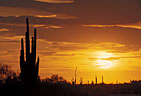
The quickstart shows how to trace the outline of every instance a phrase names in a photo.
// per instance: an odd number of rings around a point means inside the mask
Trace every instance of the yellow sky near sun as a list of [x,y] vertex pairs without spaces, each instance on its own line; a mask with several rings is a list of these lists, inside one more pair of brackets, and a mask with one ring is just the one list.
[[[77,77],[78,75],[78,83],[81,76],[86,84],[88,80],[90,81],[94,80],[96,74],[97,76],[98,74],[99,81],[98,81],[100,84],[101,80],[102,79],[100,79],[102,75],[104,76],[104,80],[106,83],[110,83],[114,82],[114,84],[116,80],[120,82],[125,82],[123,81],[129,82],[130,79],[140,79],[140,70],[136,69],[137,65],[138,67],[141,61],[139,57],[139,59],[131,58],[124,58],[112,60],[108,59],[109,58],[113,56],[114,55],[107,57],[105,54],[104,59],[106,60],[103,60],[102,58],[103,56],[100,57],[102,59],[100,62],[99,60],[99,56],[100,55],[96,56],[97,52],[96,50],[91,51],[87,50],[83,51],[84,50],[71,52],[74,53],[82,54],[84,55],[68,56],[62,56],[58,57],[56,56],[52,56],[56,59],[52,62],[52,60],[53,60],[51,56],[46,56],[42,62],[44,61],[45,66],[43,68],[48,68],[43,70],[41,73],[48,73],[53,74],[57,73],[61,75],[70,80],[74,77],[74,72],[76,65],[78,69]],[[124,55],[130,56],[130,54],[134,54],[132,52],[130,53],[125,53]],[[123,55],[118,54],[114,56],[117,57],[119,57]],[[93,56],[93,60],[89,60],[89,58],[92,58]],[[49,65],[51,68],[53,69],[48,69]],[[108,54],[114,54],[112,53],[105,53]],[[111,65],[109,66],[108,64],[110,63]],[[101,52],[104,52],[102,49]],[[99,64],[104,64],[104,66],[102,65]],[[66,52],[67,54],[70,52]],[[98,63],[99,65],[99,66],[97,65]],[[51,65],[53,66],[52,68]],[[94,54],[91,54],[92,53]],[[43,60],[43,57],[42,58]],[[49,59],[46,59],[47,58]],[[133,65],[135,66],[132,66]]]

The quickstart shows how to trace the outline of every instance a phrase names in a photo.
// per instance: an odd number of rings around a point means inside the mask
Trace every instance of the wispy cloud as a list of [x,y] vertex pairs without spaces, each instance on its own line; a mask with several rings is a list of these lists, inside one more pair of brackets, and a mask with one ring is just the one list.
[[52,14],[51,13],[47,15],[35,15],[32,17],[44,18],[48,19],[47,18],[60,19],[76,19],[76,17],[74,16],[68,15],[64,13]]
[[118,27],[128,28],[141,29],[141,25],[115,25]]
[[113,27],[117,25],[83,25],[81,26],[88,27],[101,27],[99,28],[108,27]]
[[17,42],[19,42],[21,38],[24,38],[24,36],[11,36],[13,37],[9,36],[0,36],[0,40],[6,42],[14,42],[12,41]]
[[45,15],[47,16],[43,15],[36,15],[36,17],[43,18],[53,18],[58,16],[54,14],[52,15]]
[[54,3],[73,3],[75,1],[71,0],[34,0],[37,1],[41,2]]
[[49,29],[47,28],[59,29],[63,27],[61,26],[57,26],[54,25],[50,26],[46,26],[45,28]]
[[10,31],[10,30],[5,28],[1,28],[0,31]]
[[34,24],[30,26],[33,27],[38,27],[48,29],[52,28],[50,29],[58,29],[62,28],[62,26],[52,25],[48,25],[38,24]]
[[14,42],[19,43],[21,41],[0,41],[1,43],[10,42]]
[[41,15],[41,16],[44,15],[42,16],[46,15],[44,16],[48,15],[47,16],[51,14],[52,13],[47,12],[49,11],[44,10],[40,10],[33,8],[19,8],[7,6],[0,6],[0,12],[1,10],[0,16],[6,17],[11,16],[19,17],[22,16],[34,16],[38,15],[36,16]]
[[98,43],[96,48],[124,48],[126,46],[123,44],[118,43],[106,42],[100,42],[102,43]]
[[[41,28],[50,29],[48,28],[54,29],[58,29],[63,27],[61,26],[54,25],[40,24],[31,24],[28,26],[32,27]],[[6,23],[0,23],[1,25],[12,26],[23,27],[27,26],[24,24],[20,24],[16,23],[18,24]],[[0,30],[1,31],[9,31],[9,29],[3,28],[1,29]]]
[[120,57],[115,57],[103,58],[87,58],[91,61],[102,60],[113,60],[126,59],[130,59],[141,58],[141,56],[124,56],[126,57],[118,56]]
[[[35,17],[38,18],[42,18],[46,19],[50,18],[54,19],[52,18],[57,19],[74,19],[77,17],[63,13],[57,13],[51,12],[47,10],[43,10],[32,8],[20,8],[12,7],[8,6],[10,7],[6,6],[0,6],[0,13],[1,11],[0,16],[7,17],[11,16],[15,17],[19,17],[28,16],[35,18]],[[10,10],[12,11],[9,11]]]
[[38,24],[34,24],[30,26],[33,27],[37,27],[49,29],[51,28],[52,29],[59,29],[63,27],[61,26],[54,25],[50,25]]
[[100,28],[111,27],[117,27],[128,28],[141,29],[141,25],[137,24],[128,24],[130,25],[126,24],[128,25],[83,25],[81,26],[88,27],[96,27]]

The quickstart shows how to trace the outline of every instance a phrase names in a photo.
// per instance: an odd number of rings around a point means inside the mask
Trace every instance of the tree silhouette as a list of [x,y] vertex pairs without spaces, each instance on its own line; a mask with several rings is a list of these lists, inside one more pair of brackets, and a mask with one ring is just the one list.
[[16,82],[18,78],[16,74],[16,73],[9,69],[11,68],[7,65],[1,64],[0,65],[0,84],[3,84],[5,82],[7,84],[11,83],[13,79],[14,82]]

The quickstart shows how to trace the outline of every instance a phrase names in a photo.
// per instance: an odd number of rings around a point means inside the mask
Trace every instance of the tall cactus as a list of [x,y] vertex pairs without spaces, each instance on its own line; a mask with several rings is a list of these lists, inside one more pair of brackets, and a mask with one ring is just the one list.
[[95,75],[95,85],[97,85],[97,75]]
[[26,18],[27,30],[25,34],[25,38],[26,44],[25,43],[26,47],[26,61],[24,58],[24,41],[22,37],[21,40],[21,45],[20,60],[20,67],[21,71],[20,76],[22,81],[26,83],[28,83],[36,81],[38,77],[39,65],[39,56],[36,63],[36,29],[34,29],[34,37],[32,37],[32,42],[31,53],[30,50],[30,46],[29,31],[29,23],[28,18]]
[[102,84],[104,84],[103,74],[102,77]]

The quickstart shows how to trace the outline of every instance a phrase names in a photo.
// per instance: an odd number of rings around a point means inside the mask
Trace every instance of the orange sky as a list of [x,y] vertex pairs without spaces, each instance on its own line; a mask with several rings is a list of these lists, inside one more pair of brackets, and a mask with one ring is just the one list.
[[70,81],[74,78],[74,72],[76,65],[78,69],[77,72],[77,84],[82,76],[84,83],[90,82],[95,79],[95,75],[99,76],[98,77],[98,82],[101,83],[102,74],[104,77],[104,82],[109,83],[116,83],[116,81],[123,82],[128,82],[133,79],[139,80],[141,76],[141,70],[140,72],[141,64],[141,37],[141,14],[140,10],[141,8],[141,4],[140,0],[81,0],[77,0],[73,1],[69,0],[21,0],[20,2],[17,0],[4,0],[0,2],[0,63],[10,65],[12,69],[19,72],[20,40],[25,34],[25,18],[29,16],[30,22],[30,35],[33,35],[33,28],[37,28],[38,39],[37,54],[41,59],[40,62],[40,77],[43,78],[51,76],[53,74],[57,74],[62,76],[66,79]]

